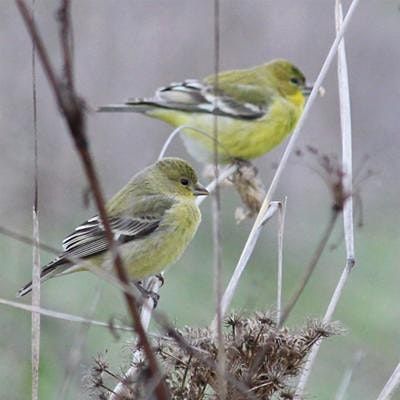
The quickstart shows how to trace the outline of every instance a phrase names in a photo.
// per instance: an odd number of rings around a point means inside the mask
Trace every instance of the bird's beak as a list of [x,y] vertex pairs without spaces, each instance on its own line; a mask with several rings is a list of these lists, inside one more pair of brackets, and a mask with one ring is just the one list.
[[200,183],[196,183],[193,188],[193,193],[195,196],[208,195],[209,193],[207,189],[202,185]]
[[309,96],[313,88],[313,85],[311,84],[307,84],[302,88],[302,92],[304,96]]

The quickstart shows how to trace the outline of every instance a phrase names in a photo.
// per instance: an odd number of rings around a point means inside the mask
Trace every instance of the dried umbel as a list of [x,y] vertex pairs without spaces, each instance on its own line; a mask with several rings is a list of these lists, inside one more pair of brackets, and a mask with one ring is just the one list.
[[[343,332],[337,323],[326,324],[313,320],[300,329],[292,330],[277,327],[271,313],[257,313],[251,317],[245,318],[234,314],[226,319],[225,338],[227,398],[234,400],[255,399],[289,399],[293,398],[293,385],[313,344],[319,340]],[[172,399],[182,400],[219,399],[216,372],[216,364],[218,352],[215,339],[209,329],[186,327],[176,332],[190,345],[190,350],[169,337],[159,338],[155,349],[162,364],[166,380],[170,390]],[[135,363],[135,374],[129,381],[123,377],[125,389],[117,398],[122,400],[147,399],[154,388],[155,378],[149,376],[146,364],[138,359]],[[102,372],[102,388],[104,397],[104,371]]]
[[[258,176],[258,170],[250,161],[240,160],[236,160],[234,164],[236,168],[232,175],[220,182],[219,187],[234,187],[241,199],[243,206],[239,206],[235,211],[235,218],[237,223],[240,223],[246,219],[255,217],[259,211],[266,194],[265,186]],[[210,164],[205,167],[203,171],[203,176],[208,179],[215,179],[215,166]]]
[[237,222],[240,223],[245,219],[255,217],[259,211],[266,194],[265,187],[258,175],[258,170],[250,161],[237,161],[237,169],[232,176],[231,180],[242,201],[245,208],[240,207],[236,209],[235,216]]

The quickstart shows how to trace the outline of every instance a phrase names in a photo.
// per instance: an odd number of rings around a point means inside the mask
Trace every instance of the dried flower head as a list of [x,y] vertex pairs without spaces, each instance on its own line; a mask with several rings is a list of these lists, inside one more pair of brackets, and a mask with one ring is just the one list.
[[[303,365],[307,355],[316,341],[342,333],[340,326],[336,323],[325,324],[315,320],[309,320],[304,327],[294,330],[276,326],[275,319],[272,313],[256,313],[249,318],[235,314],[230,315],[225,322],[226,331],[224,339],[226,360],[227,398],[234,400],[251,399],[269,399],[274,398],[293,399],[293,384]],[[214,336],[209,329],[185,327],[176,332],[190,345],[190,351],[170,338],[158,338],[155,348],[159,359],[163,366],[167,383],[174,400],[208,399],[219,400],[216,373],[218,349]],[[129,389],[131,397],[121,397],[125,399],[148,399],[151,382],[146,363],[141,361],[135,364],[135,373],[128,383],[125,379],[124,384]]]
[[265,187],[258,175],[258,170],[250,161],[237,161],[238,168],[237,169],[232,176],[231,180],[243,203],[246,208],[245,209],[238,207],[235,213],[235,217],[238,224],[247,218],[251,218],[257,215],[259,211],[266,194]]

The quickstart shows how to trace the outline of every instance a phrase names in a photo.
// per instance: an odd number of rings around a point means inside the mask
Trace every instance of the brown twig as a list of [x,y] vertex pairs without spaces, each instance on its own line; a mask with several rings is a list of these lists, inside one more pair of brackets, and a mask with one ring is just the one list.
[[72,25],[70,11],[70,0],[63,0],[57,14],[60,29],[59,34],[61,47],[63,51],[63,58],[65,82],[68,87],[72,90],[74,90],[73,67],[73,61],[71,53],[70,38]]
[[[27,6],[23,0],[15,0],[30,35],[35,45],[44,70],[55,95],[60,111],[66,122],[81,160],[93,193],[100,217],[103,223],[106,238],[110,249],[113,254],[115,271],[121,283],[128,285],[129,280],[114,242],[114,238],[107,217],[104,200],[99,182],[89,150],[86,135],[83,101],[75,92],[72,79],[72,71],[68,41],[68,37],[60,37],[64,52],[64,69],[66,77],[65,84],[58,78],[52,65],[35,23],[32,19]],[[124,293],[127,306],[132,318],[135,331],[138,336],[139,344],[143,349],[148,360],[150,373],[154,377],[161,377],[155,389],[156,396],[160,400],[165,400],[170,397],[164,380],[162,376],[154,353],[141,323],[136,298],[130,293]],[[63,0],[61,7],[61,13],[60,24],[65,26],[60,28],[60,36],[68,35],[70,22],[69,15],[70,0]]]

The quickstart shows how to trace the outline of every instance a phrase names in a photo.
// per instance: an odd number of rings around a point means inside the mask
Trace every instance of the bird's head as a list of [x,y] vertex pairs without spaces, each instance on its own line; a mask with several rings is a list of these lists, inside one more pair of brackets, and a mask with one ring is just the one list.
[[189,198],[195,196],[208,195],[207,189],[198,182],[197,174],[191,166],[185,161],[178,158],[169,157],[167,158],[163,158],[154,165],[155,170],[159,178],[160,189],[163,193],[172,195],[188,197]]
[[296,103],[304,103],[304,96],[308,96],[311,92],[312,86],[308,86],[304,75],[298,68],[288,61],[284,60],[273,60],[265,66],[267,66],[270,78],[274,83],[281,94],[290,100]]

